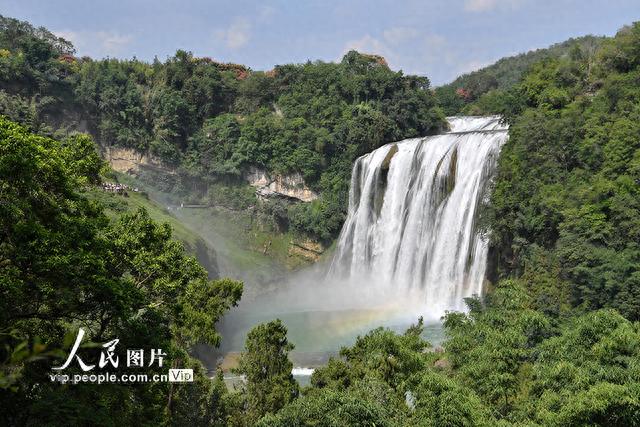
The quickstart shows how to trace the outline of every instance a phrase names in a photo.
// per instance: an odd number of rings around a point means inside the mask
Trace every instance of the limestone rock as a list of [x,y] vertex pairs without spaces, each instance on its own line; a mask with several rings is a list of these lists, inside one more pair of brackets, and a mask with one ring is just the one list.
[[163,171],[172,174],[176,172],[174,170],[164,165],[161,160],[152,155],[146,154],[130,148],[114,147],[105,147],[103,151],[103,157],[115,171],[134,175],[138,174],[143,167],[147,167]]
[[261,198],[279,197],[299,200],[305,202],[309,202],[318,198],[317,194],[307,187],[301,174],[297,173],[286,175],[276,175],[272,177],[263,169],[255,167],[251,167],[244,175],[245,180],[252,186],[256,187],[256,194]]

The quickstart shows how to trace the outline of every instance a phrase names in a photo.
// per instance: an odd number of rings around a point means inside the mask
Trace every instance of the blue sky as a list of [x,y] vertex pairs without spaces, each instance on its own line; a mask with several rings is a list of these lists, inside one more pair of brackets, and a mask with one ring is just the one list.
[[338,60],[350,48],[385,56],[392,68],[429,77],[435,85],[446,83],[458,75],[487,65],[503,57],[560,42],[570,37],[588,34],[613,35],[621,26],[640,19],[640,0],[446,0],[398,1],[374,0],[336,1],[297,0],[293,1],[119,0],[104,1],[76,0],[49,1],[21,0],[0,0],[0,14],[26,20],[37,26],[43,26],[74,42],[79,54],[100,58],[105,56],[151,60],[156,56],[163,60],[179,49],[191,50],[197,56],[208,56],[220,61],[242,63],[259,70],[267,70],[278,64],[320,59],[330,61]]

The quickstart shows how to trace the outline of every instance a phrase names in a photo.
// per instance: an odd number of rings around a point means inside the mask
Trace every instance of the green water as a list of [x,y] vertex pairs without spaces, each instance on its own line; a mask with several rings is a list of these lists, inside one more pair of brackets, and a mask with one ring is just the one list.
[[[303,311],[297,312],[263,313],[247,311],[235,311],[226,316],[219,326],[223,337],[222,346],[215,352],[221,355],[230,352],[242,352],[248,331],[255,325],[278,318],[288,327],[288,340],[296,346],[290,356],[295,366],[312,367],[324,364],[330,356],[336,355],[342,346],[352,346],[358,337],[377,327],[383,326],[399,333],[403,332],[413,323],[418,321],[393,313],[371,309],[371,310]],[[444,337],[441,323],[427,323],[422,336],[434,346],[440,345]]]

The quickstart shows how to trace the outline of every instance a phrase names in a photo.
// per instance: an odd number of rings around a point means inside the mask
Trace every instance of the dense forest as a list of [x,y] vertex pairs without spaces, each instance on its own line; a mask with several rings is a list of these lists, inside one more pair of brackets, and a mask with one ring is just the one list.
[[220,184],[236,188],[248,166],[258,166],[274,174],[299,172],[310,187],[320,192],[321,198],[310,204],[298,204],[280,209],[281,223],[320,239],[329,240],[340,230],[346,209],[351,166],[355,158],[387,142],[436,132],[446,125],[426,77],[408,76],[390,70],[383,57],[348,52],[340,63],[310,62],[298,65],[283,65],[266,72],[250,70],[241,65],[219,63],[209,58],[199,58],[181,50],[164,62],[157,60],[150,64],[137,60],[76,58],[71,44],[42,28],[36,29],[27,23],[0,17],[0,112],[30,126],[33,130],[59,136],[77,130],[89,132],[101,146],[120,146],[148,152],[179,170],[176,176],[152,177],[153,181],[175,194],[194,192],[205,198],[215,198],[216,194],[206,194],[208,187],[219,188]]
[[534,294],[539,308],[561,315],[568,306],[588,310],[613,307],[630,320],[640,320],[640,214],[640,85],[640,24],[622,29],[614,39],[604,41],[599,50],[591,54],[575,48],[570,57],[546,60],[533,66],[522,82],[505,97],[506,105],[494,107],[511,122],[510,141],[501,155],[495,188],[487,214],[491,238],[497,253],[499,274],[521,276]]
[[[380,58],[349,52],[340,64],[314,63],[278,67],[267,74],[180,53],[164,62],[75,59],[72,46],[48,32],[5,18],[0,29],[0,107],[5,118],[0,119],[0,413],[6,425],[120,425],[127,424],[309,426],[640,426],[640,23],[625,27],[615,37],[571,44],[569,53],[536,58],[502,86],[456,106],[429,90],[428,80],[390,71]],[[316,204],[296,205],[290,215],[307,215],[308,232],[330,236],[340,227],[349,168],[354,157],[391,140],[433,132],[443,126],[443,111],[501,113],[510,125],[510,137],[501,154],[491,199],[483,208],[481,225],[492,242],[492,287],[485,297],[468,299],[469,313],[449,313],[444,317],[445,343],[436,350],[421,338],[422,320],[400,335],[382,327],[371,331],[313,373],[310,387],[300,388],[292,376],[286,327],[277,319],[251,330],[237,369],[246,379],[246,387],[230,392],[219,377],[210,380],[189,353],[195,343],[219,344],[215,321],[241,299],[242,284],[228,279],[212,280],[172,237],[171,228],[154,222],[143,209],[107,217],[103,203],[91,196],[105,172],[90,135],[73,132],[85,129],[98,142],[147,149],[178,166],[185,179],[233,181],[249,163],[277,171],[299,170],[324,196]],[[47,379],[52,363],[61,363],[80,326],[88,330],[93,344],[119,338],[147,349],[163,348],[177,367],[193,367],[198,375],[194,384],[58,384]],[[94,360],[99,349],[89,343],[80,349],[81,357]]]
[[[191,413],[199,408],[188,394],[199,392],[204,400],[215,385],[208,383],[202,372],[195,388],[171,390],[167,387],[130,387],[113,384],[67,387],[48,380],[52,358],[61,358],[60,350],[71,345],[78,327],[86,327],[94,342],[118,338],[152,348],[163,348],[171,358],[198,370],[198,364],[186,353],[194,343],[204,342],[216,345],[220,338],[213,327],[220,316],[240,299],[243,284],[226,279],[209,281],[205,270],[192,258],[186,255],[182,245],[172,240],[170,226],[154,223],[144,210],[125,213],[113,222],[108,220],[101,205],[91,202],[84,193],[99,181],[102,164],[92,140],[85,136],[74,136],[60,142],[30,133],[23,127],[2,118],[0,122],[0,167],[2,195],[0,214],[2,241],[0,252],[1,313],[0,318],[2,371],[0,377],[2,415],[7,425],[37,424],[37,420],[56,424],[111,424],[117,412],[119,422],[130,423],[137,419],[159,420],[165,406],[169,413]],[[96,354],[96,346],[80,349],[86,359]],[[197,412],[204,420],[208,414]]]
[[447,115],[455,115],[462,112],[466,114],[484,114],[482,106],[493,99],[503,98],[505,92],[511,89],[521,82],[523,76],[533,64],[549,59],[570,57],[572,51],[578,50],[591,56],[605,39],[605,37],[585,36],[577,38],[573,38],[546,48],[534,50],[514,56],[501,59],[494,64],[473,72],[460,76],[450,83],[439,87],[435,89],[439,105]]

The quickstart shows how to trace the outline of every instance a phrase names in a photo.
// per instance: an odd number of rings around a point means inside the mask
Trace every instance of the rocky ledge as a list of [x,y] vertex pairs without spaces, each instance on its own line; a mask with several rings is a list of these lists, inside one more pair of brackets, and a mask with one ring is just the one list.
[[308,239],[302,240],[291,240],[288,252],[289,256],[293,256],[301,258],[309,262],[317,262],[325,251],[325,247],[321,243]]
[[102,153],[103,157],[109,164],[114,171],[136,175],[139,173],[141,168],[146,167],[162,171],[167,173],[174,174],[174,170],[164,165],[159,159],[154,156],[137,151],[133,149],[117,147],[105,147]]
[[286,175],[276,175],[272,177],[264,170],[256,167],[252,167],[245,173],[244,178],[251,186],[256,187],[256,193],[259,197],[264,198],[278,197],[298,200],[305,202],[309,202],[318,198],[317,194],[307,187],[301,174],[297,173]]

